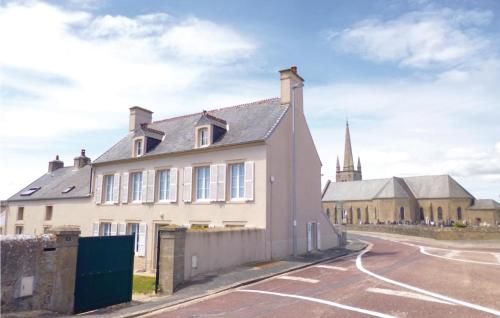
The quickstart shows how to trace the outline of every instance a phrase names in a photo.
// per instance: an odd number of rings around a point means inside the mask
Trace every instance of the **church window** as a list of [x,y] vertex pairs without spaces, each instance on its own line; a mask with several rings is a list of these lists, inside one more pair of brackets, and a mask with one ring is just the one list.
[[403,221],[404,221],[404,207],[400,207],[400,220]]
[[419,216],[421,221],[425,220],[424,212],[424,208],[420,207],[419,212],[421,213],[419,213],[420,215]]
[[438,207],[437,211],[438,215],[438,220],[443,220],[443,211],[441,207]]
[[358,223],[361,223],[361,209],[359,208],[357,208],[357,219]]
[[458,207],[457,210],[457,218],[458,220],[462,220],[462,211],[461,207]]

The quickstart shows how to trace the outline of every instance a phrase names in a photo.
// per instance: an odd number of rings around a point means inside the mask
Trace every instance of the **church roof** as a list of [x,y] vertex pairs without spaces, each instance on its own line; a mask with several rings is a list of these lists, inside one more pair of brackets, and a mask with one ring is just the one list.
[[323,194],[322,201],[359,201],[389,198],[410,198],[415,197],[416,199],[449,198],[475,198],[449,175],[430,175],[428,176],[421,176],[400,178],[394,177],[383,179],[378,179],[343,182],[329,182]]
[[474,203],[469,209],[476,210],[493,210],[495,209],[500,210],[500,203],[496,202],[495,200],[489,199],[476,199]]

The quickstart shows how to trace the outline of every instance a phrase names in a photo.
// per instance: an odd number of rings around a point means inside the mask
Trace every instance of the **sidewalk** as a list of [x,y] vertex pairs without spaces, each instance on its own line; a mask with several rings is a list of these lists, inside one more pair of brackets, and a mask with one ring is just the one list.
[[181,286],[175,294],[170,296],[154,297],[140,301],[132,301],[131,303],[118,305],[105,308],[81,315],[87,318],[96,317],[116,318],[135,317],[207,296],[215,294],[234,288],[245,285],[271,277],[318,263],[356,252],[365,248],[365,244],[358,242],[349,242],[345,248],[337,248],[290,258],[284,260],[253,264],[230,269],[230,271],[211,273],[198,277]]

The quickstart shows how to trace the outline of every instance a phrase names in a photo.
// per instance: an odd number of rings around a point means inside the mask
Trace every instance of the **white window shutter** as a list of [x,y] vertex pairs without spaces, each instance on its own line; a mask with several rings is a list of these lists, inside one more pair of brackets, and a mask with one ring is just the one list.
[[143,171],[142,174],[142,183],[141,196],[141,200],[142,202],[146,202],[148,186],[148,175],[147,171]]
[[95,203],[97,204],[101,204],[102,202],[102,192],[103,176],[104,175],[100,174],[96,176],[95,193]]
[[183,201],[186,202],[191,202],[192,196],[192,167],[184,167],[183,194]]
[[113,202],[118,205],[120,196],[119,197],[120,189],[120,175],[119,173],[115,173],[114,175],[113,194]]
[[129,174],[130,173],[126,172],[122,174],[121,183],[121,202],[124,204],[128,203],[129,189],[128,191],[129,185]]
[[225,186],[226,182],[226,164],[219,164],[218,166],[217,189],[217,200],[220,201],[225,201],[226,190]]
[[95,222],[92,225],[92,235],[95,236],[99,236],[99,223]]
[[210,187],[209,192],[210,190],[209,196],[211,201],[217,201],[217,182],[218,172],[217,165],[210,165]]
[[316,226],[317,226],[317,249],[320,250],[321,248],[321,236],[320,227],[320,223],[318,222]]
[[137,252],[138,256],[145,256],[146,252],[146,244],[147,228],[147,224],[145,223],[140,223],[139,226],[138,246],[138,250]]
[[147,181],[147,185],[146,202],[151,203],[153,203],[155,198],[155,170],[149,170],[148,173]]
[[126,235],[126,224],[124,223],[118,223],[118,235]]
[[117,234],[117,223],[112,223],[111,226],[111,234],[112,236],[116,236]]
[[245,192],[245,198],[250,201],[254,200],[254,162],[252,161],[246,161],[244,165],[245,169],[244,174],[246,175],[244,176],[245,182],[244,190]]
[[169,195],[169,201],[172,202],[177,202],[177,194],[178,174],[178,169],[176,168],[171,168],[170,171],[170,176]]

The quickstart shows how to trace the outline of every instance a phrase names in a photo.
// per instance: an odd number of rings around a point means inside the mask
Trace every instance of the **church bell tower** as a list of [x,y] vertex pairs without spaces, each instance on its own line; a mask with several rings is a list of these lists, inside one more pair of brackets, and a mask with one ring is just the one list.
[[355,181],[362,180],[361,163],[358,156],[357,169],[354,168],[354,162],[353,158],[351,142],[350,137],[349,124],[347,120],[346,124],[345,141],[344,157],[343,168],[344,169],[340,170],[340,162],[337,156],[336,175],[336,182]]

